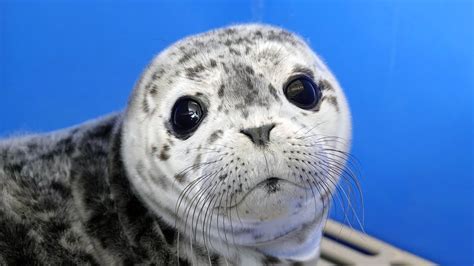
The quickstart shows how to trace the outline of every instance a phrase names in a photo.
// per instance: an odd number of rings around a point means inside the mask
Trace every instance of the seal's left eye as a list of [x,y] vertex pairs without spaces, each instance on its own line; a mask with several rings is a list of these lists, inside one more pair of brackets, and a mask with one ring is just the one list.
[[308,77],[304,76],[300,76],[295,78],[288,83],[284,89],[285,95],[290,102],[303,109],[312,109],[317,105],[321,98],[321,89]]
[[172,110],[172,115],[171,120],[172,126],[175,132],[181,135],[189,134],[195,130],[201,121],[203,117],[203,110],[201,106],[198,101],[187,97],[185,97],[178,100],[175,104]]

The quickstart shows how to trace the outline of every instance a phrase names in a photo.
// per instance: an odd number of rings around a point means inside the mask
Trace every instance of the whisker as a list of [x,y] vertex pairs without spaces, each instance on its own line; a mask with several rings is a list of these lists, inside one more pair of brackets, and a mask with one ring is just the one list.
[[[340,166],[341,162],[334,160],[329,157],[325,156],[326,161],[328,164],[325,169],[328,174],[328,180],[336,186],[337,191],[341,192],[344,197],[347,201],[348,207],[351,211],[351,214],[353,214],[362,230],[363,230],[363,224],[360,220],[352,202],[350,195],[351,195],[352,188],[351,184],[358,183],[357,178],[347,171],[344,165]],[[339,178],[341,180],[348,180],[349,193],[342,187],[341,182],[335,182]],[[352,227],[350,220],[345,210],[344,216],[346,217],[348,223]],[[361,198],[362,193],[358,184],[356,187],[359,192]],[[350,182],[354,180],[356,182]]]

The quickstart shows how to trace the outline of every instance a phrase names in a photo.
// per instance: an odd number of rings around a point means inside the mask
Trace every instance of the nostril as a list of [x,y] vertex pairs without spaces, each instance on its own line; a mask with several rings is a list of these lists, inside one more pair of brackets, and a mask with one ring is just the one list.
[[270,132],[275,126],[275,124],[269,124],[258,127],[243,129],[239,132],[250,138],[251,141],[255,144],[259,146],[264,146],[269,142]]
[[275,124],[273,123],[271,124],[269,124],[268,127],[268,133],[270,133],[270,132],[275,126]]
[[253,138],[251,134],[246,130],[242,129],[241,131],[240,129],[240,133],[241,133],[245,135],[251,139]]

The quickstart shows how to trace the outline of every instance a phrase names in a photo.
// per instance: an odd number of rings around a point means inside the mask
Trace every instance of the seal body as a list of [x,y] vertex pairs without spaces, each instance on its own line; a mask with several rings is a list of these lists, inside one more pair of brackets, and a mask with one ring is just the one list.
[[0,263],[121,265],[128,264],[182,265],[282,265],[296,263],[314,263],[319,254],[319,244],[330,199],[343,172],[351,136],[350,114],[343,92],[331,72],[302,39],[290,32],[270,26],[252,24],[234,26],[208,32],[181,40],[160,53],[145,70],[130,98],[126,111],[54,133],[2,140],[0,147]]

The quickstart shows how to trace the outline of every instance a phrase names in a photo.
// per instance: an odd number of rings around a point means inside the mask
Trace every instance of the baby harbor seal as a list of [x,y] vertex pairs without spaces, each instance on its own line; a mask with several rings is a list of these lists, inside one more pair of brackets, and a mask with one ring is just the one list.
[[335,78],[324,64],[299,37],[282,29],[263,25],[252,24],[232,26],[189,37],[174,44],[158,55],[143,73],[130,98],[126,111],[54,133],[9,139],[0,142],[0,264],[75,264],[108,265],[140,264],[151,265],[234,265],[297,264],[317,260],[322,228],[327,215],[328,202],[343,171],[351,135],[350,113],[343,93]]

